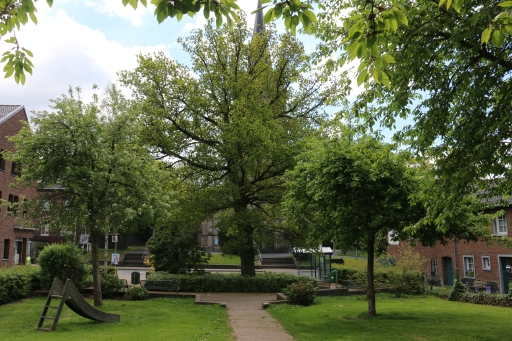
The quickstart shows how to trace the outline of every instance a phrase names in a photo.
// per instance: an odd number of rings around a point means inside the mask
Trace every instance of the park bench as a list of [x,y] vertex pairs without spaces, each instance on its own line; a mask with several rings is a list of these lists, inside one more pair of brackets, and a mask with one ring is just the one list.
[[177,294],[180,289],[179,285],[176,281],[172,280],[154,280],[149,279],[145,280],[141,280],[141,285],[142,286],[148,290],[155,291],[175,291]]
[[125,279],[118,278],[120,281],[123,287],[123,288],[127,289],[131,287],[131,285],[129,285],[127,280]]
[[472,292],[478,293],[486,290],[486,286],[488,285],[487,281],[481,280],[475,280],[473,283],[473,285],[469,287],[469,291]]

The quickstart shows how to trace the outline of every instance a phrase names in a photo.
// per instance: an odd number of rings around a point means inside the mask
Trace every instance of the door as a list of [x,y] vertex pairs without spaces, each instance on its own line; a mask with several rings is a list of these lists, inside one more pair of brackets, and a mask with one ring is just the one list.
[[453,286],[453,276],[452,259],[449,257],[443,257],[442,259],[443,271],[444,285],[447,286]]
[[502,278],[502,293],[506,295],[509,291],[509,285],[512,281],[512,257],[500,257],[500,263]]

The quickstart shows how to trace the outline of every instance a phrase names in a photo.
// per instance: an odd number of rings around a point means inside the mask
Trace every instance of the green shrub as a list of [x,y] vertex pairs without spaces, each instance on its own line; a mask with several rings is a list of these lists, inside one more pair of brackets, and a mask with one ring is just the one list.
[[131,300],[147,300],[149,296],[148,290],[146,288],[142,287],[135,287],[128,289],[128,290],[125,295],[125,297],[129,298]]
[[[424,293],[425,289],[423,277],[422,273],[419,271],[406,271],[394,268],[390,268],[385,271],[386,277],[385,282],[397,298],[404,294],[408,295]],[[384,274],[381,274],[381,276],[384,281]]]
[[113,297],[116,293],[124,290],[124,286],[122,281],[113,273],[109,271],[105,272],[105,269],[100,269],[101,284],[102,298],[109,298]]
[[288,285],[302,281],[309,281],[310,279],[304,276],[298,277],[290,274],[267,272],[253,276],[243,276],[239,274],[170,274],[166,272],[161,272],[155,271],[148,275],[147,279],[158,280],[166,280],[168,279],[176,281],[179,285],[182,291],[199,292],[282,292]]
[[71,279],[75,286],[80,289],[87,276],[88,271],[83,259],[80,248],[72,244],[66,243],[64,244],[52,244],[44,247],[37,257],[37,262],[41,268],[41,283],[44,288],[50,288],[55,277],[59,278],[64,284],[67,279]]
[[[424,293],[424,283],[421,271],[409,270],[405,270],[394,267],[383,267],[379,266],[374,269],[374,282],[376,288],[389,288],[397,296],[404,294],[419,294]],[[341,284],[348,285],[349,283],[353,285],[361,285],[366,286],[367,282],[367,275],[366,268],[360,267],[349,267],[341,265],[337,265],[332,267],[338,271],[338,280]]]
[[452,288],[450,292],[449,300],[454,301],[458,301],[468,303],[478,304],[485,305],[490,305],[504,307],[512,307],[512,290],[507,294],[491,294],[485,291],[478,293],[471,293],[467,292],[465,285],[459,280],[457,280]]
[[317,289],[312,281],[304,282],[300,281],[297,283],[293,283],[288,286],[284,291],[285,294],[290,303],[298,305],[307,306],[313,304],[316,294]]
[[0,272],[0,304],[8,303],[28,296],[32,291],[40,288],[40,269],[37,267],[26,266],[22,267],[18,267],[6,269],[2,269]]
[[450,292],[448,299],[451,301],[457,301],[463,295],[467,293],[467,289],[463,282],[458,279],[457,279],[454,284]]
[[197,242],[195,237],[179,226],[175,224],[171,224],[170,226],[157,229],[154,235],[147,241],[147,248],[151,254],[150,261],[150,265],[154,267],[156,271],[164,271],[176,274],[183,274],[193,272],[204,273],[204,267],[208,262],[210,258],[210,254],[204,251]]

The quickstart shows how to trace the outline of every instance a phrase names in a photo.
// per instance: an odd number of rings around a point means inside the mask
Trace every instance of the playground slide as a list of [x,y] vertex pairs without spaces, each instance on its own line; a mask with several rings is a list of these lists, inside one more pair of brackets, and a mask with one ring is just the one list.
[[76,288],[70,279],[67,279],[64,289],[65,297],[63,297],[67,306],[76,313],[82,317],[101,322],[120,322],[120,315],[114,314],[110,314],[97,309],[90,305],[82,296]]

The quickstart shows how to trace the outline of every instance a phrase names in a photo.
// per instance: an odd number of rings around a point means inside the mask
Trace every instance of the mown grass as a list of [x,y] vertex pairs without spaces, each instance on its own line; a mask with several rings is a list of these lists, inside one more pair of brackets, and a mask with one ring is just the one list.
[[212,254],[211,257],[210,262],[209,260],[208,264],[213,265],[240,265],[240,257],[235,255],[221,254]]
[[272,306],[268,311],[283,324],[285,328],[297,341],[318,340],[352,340],[363,341],[367,340],[390,341],[412,340],[421,341],[431,340],[442,341],[475,341],[512,340],[512,329],[509,322],[512,310],[508,308],[468,304],[448,301],[429,296],[406,298],[395,298],[384,295],[378,295],[376,304],[378,316],[374,318],[369,318],[366,313],[367,309],[367,303],[364,296],[326,297],[317,297],[314,305],[307,307],[280,305]]
[[231,330],[228,326],[226,309],[215,305],[193,305],[193,299],[180,299],[162,298],[145,301],[126,301],[104,300],[104,305],[100,310],[121,315],[121,323],[97,323],[79,316],[65,306],[56,330],[52,332],[36,331],[38,321],[44,305],[47,298],[32,298],[5,305],[0,306],[0,340],[32,341],[37,340],[67,341],[74,340],[87,341],[104,340],[139,340],[232,340]]

